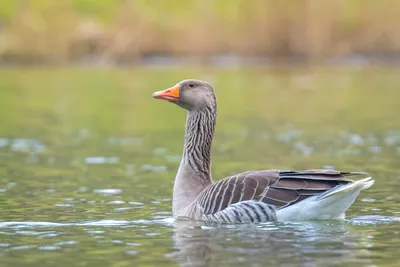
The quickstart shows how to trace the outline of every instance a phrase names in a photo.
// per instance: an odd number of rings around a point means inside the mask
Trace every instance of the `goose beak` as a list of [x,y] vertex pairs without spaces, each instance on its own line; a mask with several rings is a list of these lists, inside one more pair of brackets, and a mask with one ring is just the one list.
[[158,99],[166,100],[172,102],[178,102],[180,97],[180,92],[179,94],[180,89],[180,85],[178,84],[172,87],[161,91],[155,92],[152,94],[153,98]]

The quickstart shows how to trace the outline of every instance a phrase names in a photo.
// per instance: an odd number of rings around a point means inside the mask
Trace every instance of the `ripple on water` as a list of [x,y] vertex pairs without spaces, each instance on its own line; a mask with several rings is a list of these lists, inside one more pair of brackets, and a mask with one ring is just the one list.
[[[70,223],[63,223],[41,222],[0,222],[0,228],[10,228],[14,229],[33,228],[37,227],[38,228],[54,227],[71,226],[121,226],[130,224],[135,223],[139,223],[136,221],[114,220],[102,220],[98,221],[94,221]],[[43,232],[29,231],[25,230],[21,230],[15,233],[29,235],[39,235],[44,234]],[[51,231],[47,233],[52,233]]]
[[91,229],[87,230],[87,233],[92,234],[102,234],[106,231],[100,230],[89,230]]
[[167,211],[159,211],[161,212],[156,212],[152,214],[154,215],[169,216],[171,215],[171,212]]
[[360,200],[363,202],[373,203],[376,202],[376,199],[370,198],[364,198]]
[[391,216],[371,215],[364,215],[366,216],[361,216],[353,218],[354,219],[346,220],[350,223],[358,225],[368,225],[387,224],[400,222],[400,216]]
[[93,191],[93,192],[102,194],[107,195],[113,195],[121,193],[123,191],[120,189],[96,189],[94,190]]
[[120,208],[116,208],[113,210],[118,211],[123,211],[135,209],[132,207],[122,207]]
[[137,253],[137,251],[133,250],[132,250],[125,251],[126,254],[131,255],[136,255]]
[[17,229],[22,228],[41,227],[50,227],[63,226],[67,224],[58,223],[46,222],[37,222],[27,221],[25,222],[0,222],[0,228],[9,228],[11,227]]
[[99,221],[93,221],[82,223],[78,223],[74,225],[83,226],[118,226],[125,225],[130,223],[129,221],[119,220],[103,220]]
[[145,236],[157,236],[161,234],[159,233],[154,232],[150,233],[146,233]]
[[55,237],[60,235],[56,233],[45,233],[47,234],[43,234],[38,237],[38,239],[49,238]]
[[4,147],[8,146],[9,142],[9,140],[5,138],[0,138],[0,147]]
[[141,246],[141,244],[137,243],[127,242],[126,245],[129,246]]
[[110,201],[106,204],[117,205],[125,204],[127,202],[119,200],[114,200],[116,201]]
[[21,138],[17,138],[13,140],[11,144],[11,149],[12,151],[25,152],[35,152],[37,153],[44,152],[46,148],[44,144],[43,144],[39,141],[35,139],[27,139]]
[[73,240],[69,241],[64,241],[55,243],[56,246],[65,246],[74,245],[78,244],[78,242]]
[[42,246],[38,247],[38,250],[49,251],[53,251],[61,249],[61,247],[57,246]]
[[104,157],[98,156],[100,157],[86,157],[84,160],[85,163],[90,165],[90,164],[94,165],[109,164],[115,164],[119,162],[120,161],[118,157]]
[[21,246],[11,247],[10,250],[22,250],[34,248],[37,246],[31,245],[23,245],[25,246]]
[[128,204],[135,205],[144,205],[144,203],[139,202],[135,202],[132,201],[128,202]]
[[[15,234],[26,235],[31,235],[43,237],[52,237],[58,234],[54,231],[49,231],[45,232],[25,230],[18,230],[25,228],[40,228],[51,227],[74,226],[102,226],[106,227],[113,226],[132,226],[162,224],[168,226],[175,224],[175,219],[171,217],[164,217],[166,216],[170,216],[170,212],[157,212],[152,220],[136,220],[132,221],[120,220],[106,220],[82,222],[68,223],[37,222],[0,222],[0,228],[12,228],[16,230]],[[377,224],[387,224],[400,222],[400,216],[365,215],[345,220],[346,222],[357,225],[362,224],[372,225]],[[279,223],[279,227],[274,223],[265,223],[254,226],[266,231],[275,231],[286,227],[301,226],[303,227],[307,225],[301,222],[297,223]],[[238,229],[245,229],[249,227],[248,225],[206,225],[201,227],[205,229],[215,229],[219,227]],[[104,230],[87,229],[87,232],[93,234],[103,234]],[[399,212],[393,212],[393,214],[400,214],[400,210]],[[155,233],[149,233],[150,236]]]

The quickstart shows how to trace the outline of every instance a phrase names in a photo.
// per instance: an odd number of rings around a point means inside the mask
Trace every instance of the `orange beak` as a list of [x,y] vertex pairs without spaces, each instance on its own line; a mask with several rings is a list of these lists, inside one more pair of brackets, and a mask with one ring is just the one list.
[[178,102],[180,97],[180,92],[179,94],[180,89],[180,85],[178,84],[172,87],[161,91],[155,92],[152,94],[153,98],[165,100],[172,102]]

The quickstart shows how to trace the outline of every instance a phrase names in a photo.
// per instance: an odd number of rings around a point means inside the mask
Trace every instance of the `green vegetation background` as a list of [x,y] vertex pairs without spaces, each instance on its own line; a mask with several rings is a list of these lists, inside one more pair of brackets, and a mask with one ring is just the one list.
[[122,1],[110,0],[65,0],[61,1],[45,0],[0,0],[0,54],[2,60],[22,62],[32,60],[47,62],[65,63],[90,55],[97,55],[101,60],[120,59],[134,61],[148,55],[159,54],[204,56],[221,53],[230,53],[242,55],[266,55],[276,57],[305,56],[316,60],[334,56],[344,56],[354,54],[393,54],[400,50],[400,32],[398,28],[400,17],[400,1],[384,0],[380,1],[366,0],[289,0],[285,1],[263,0],[237,0],[233,1],[217,0],[188,1],[174,0],[163,1],[129,0]]

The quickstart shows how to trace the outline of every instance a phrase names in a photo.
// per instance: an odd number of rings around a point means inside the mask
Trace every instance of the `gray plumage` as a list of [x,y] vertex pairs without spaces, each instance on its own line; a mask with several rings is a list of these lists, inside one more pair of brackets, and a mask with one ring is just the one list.
[[[262,222],[274,221],[280,218],[340,218],[344,215],[344,211],[349,207],[361,190],[373,185],[373,181],[368,178],[358,181],[351,180],[347,177],[365,173],[343,172],[331,170],[318,170],[294,171],[269,170],[251,171],[234,175],[213,183],[211,175],[211,148],[215,127],[217,108],[216,99],[213,88],[207,82],[196,80],[184,80],[173,87],[153,94],[153,97],[170,101],[188,110],[182,160],[174,183],[173,204],[173,216],[178,218],[235,223]],[[290,208],[299,203],[303,205],[297,205],[295,209]]]

